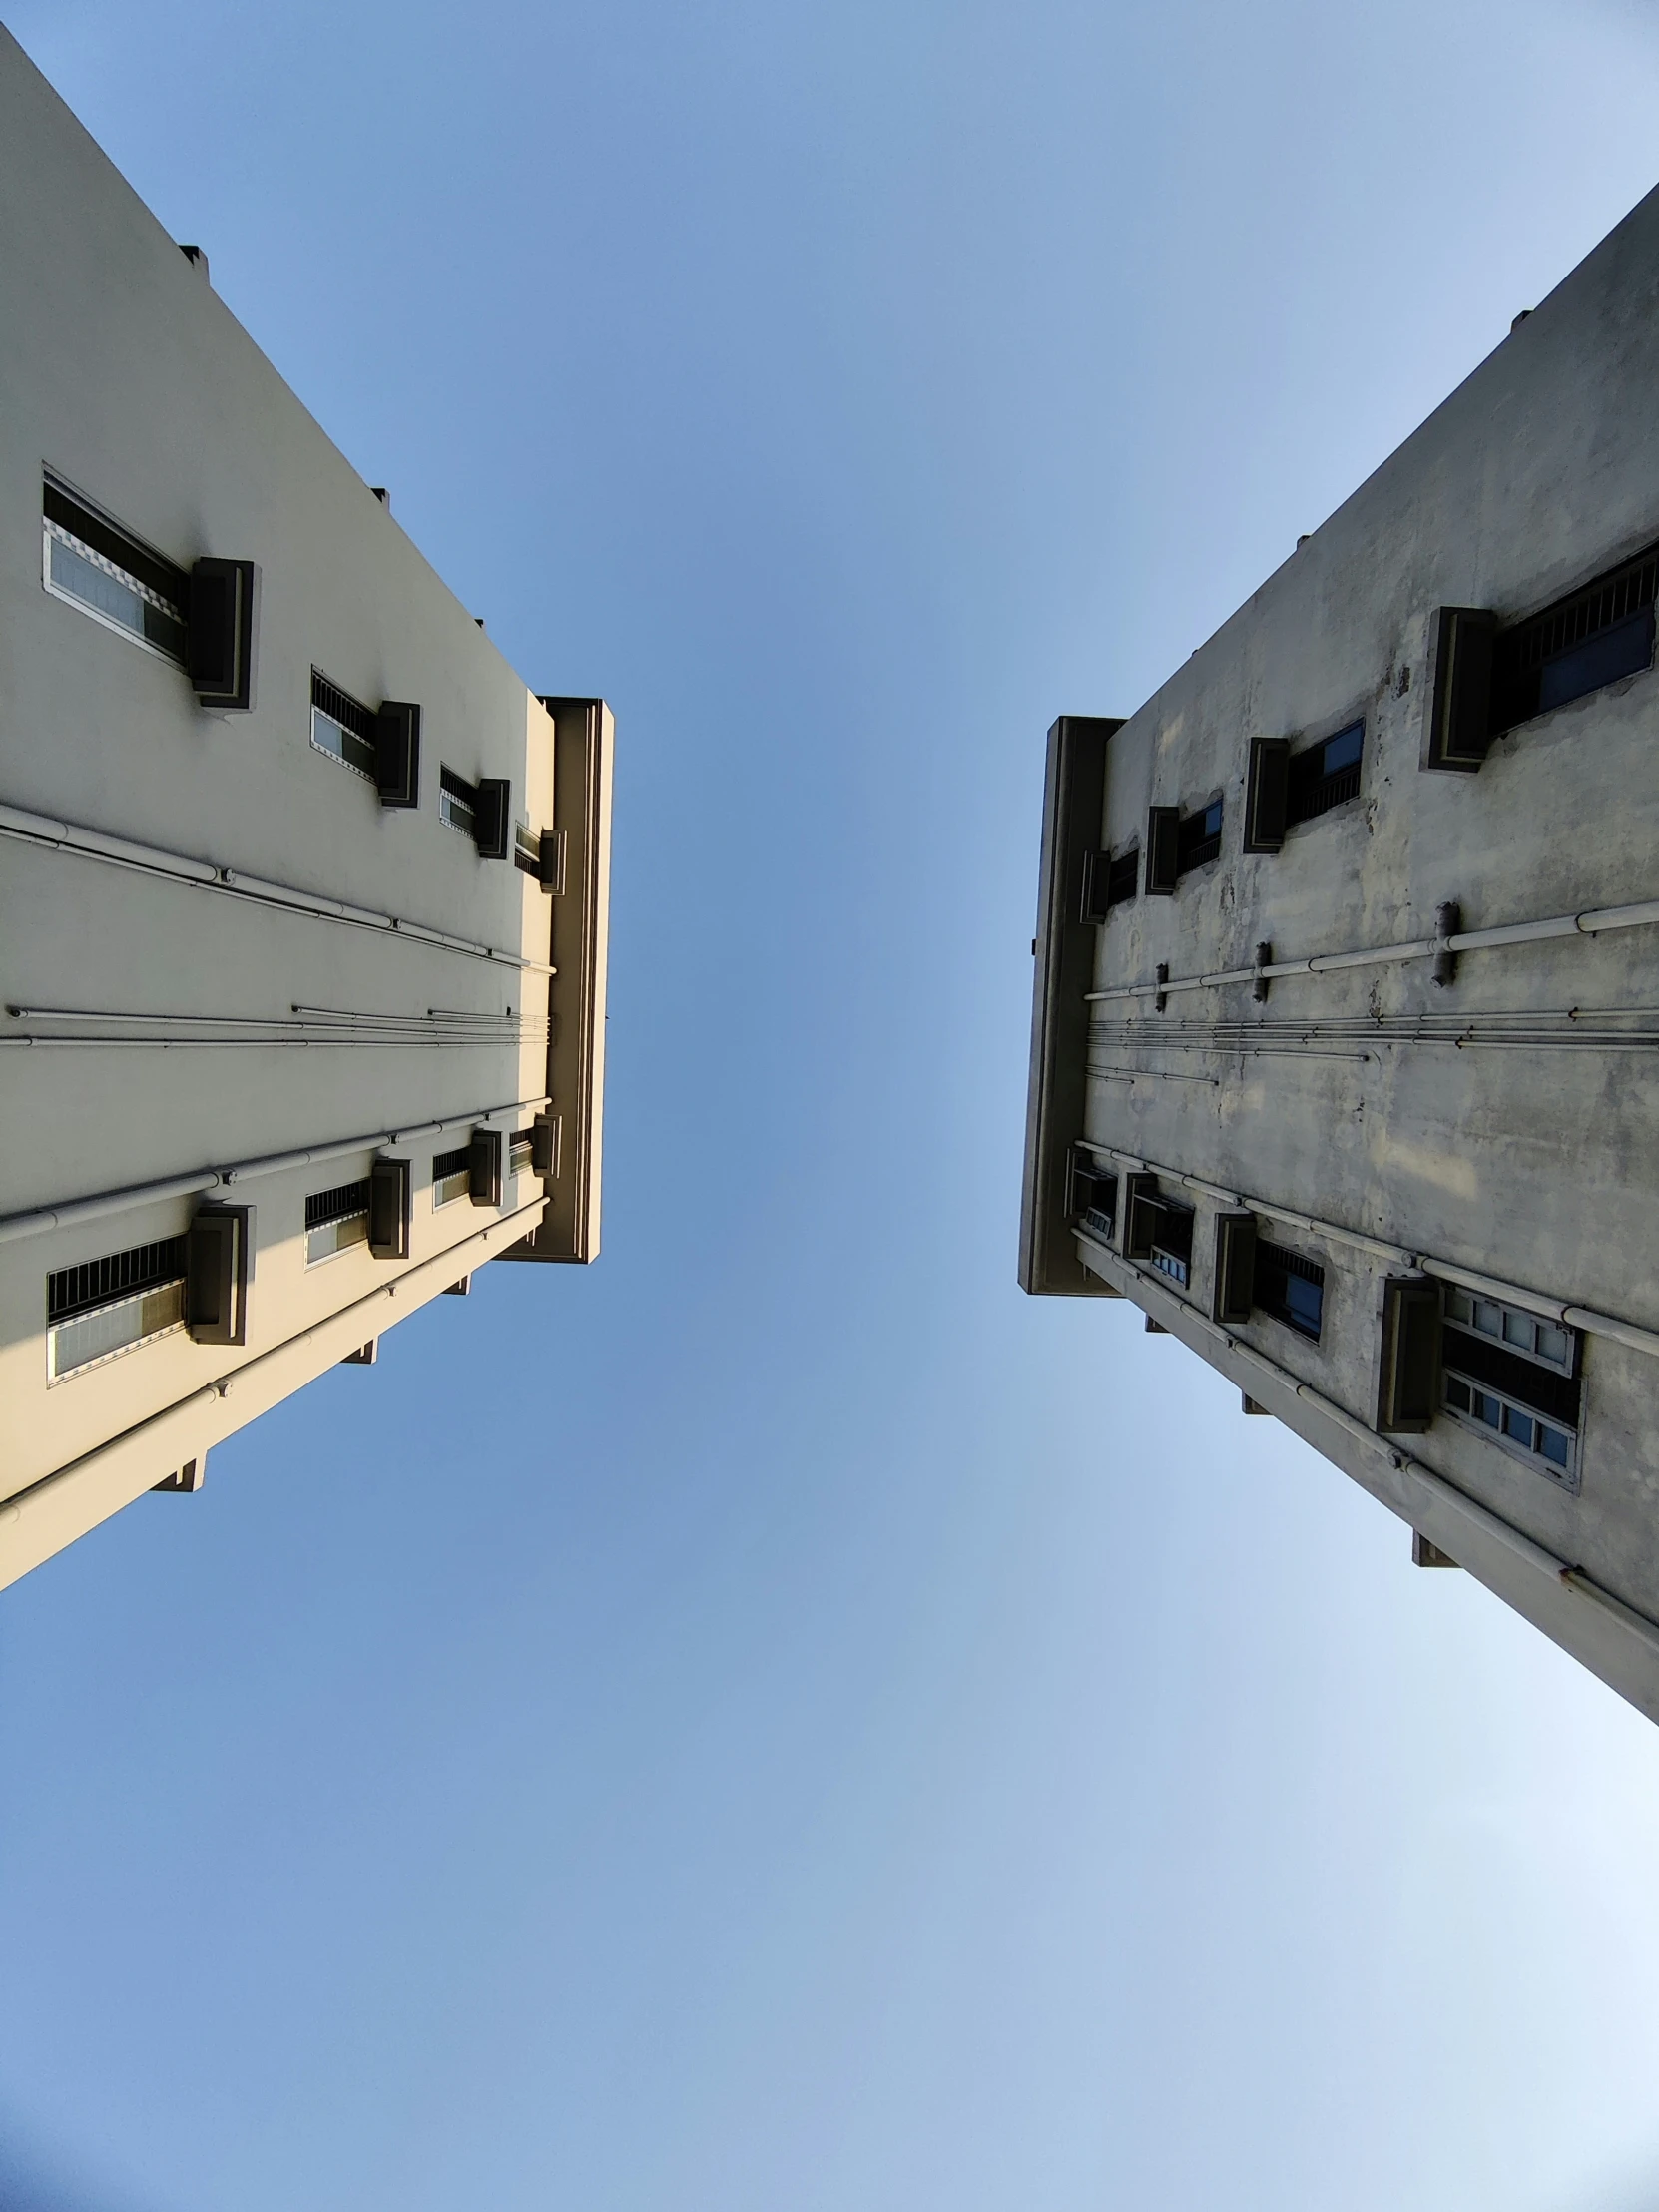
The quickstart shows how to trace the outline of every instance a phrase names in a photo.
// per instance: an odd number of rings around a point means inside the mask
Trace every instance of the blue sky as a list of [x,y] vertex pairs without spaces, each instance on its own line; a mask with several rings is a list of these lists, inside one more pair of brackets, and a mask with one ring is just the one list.
[[200,1498],[145,1501],[10,1592],[0,1613],[0,2202],[11,2212],[426,2212],[459,2204],[610,2212],[1210,2212],[1216,2207],[1629,2212],[1659,2204],[1659,1735],[1461,1576],[1413,1574],[1402,1528],[1132,1314],[1019,1296],[1014,1255],[1043,729],[1056,711],[1127,713],[1655,182],[1659,36],[1649,11],[1583,4],[939,4],[401,7],[11,0],[10,27],[167,226],[210,251],[215,286],[534,687],[607,694],[619,723],[604,1259],[592,1272],[495,1270],[218,1452]]

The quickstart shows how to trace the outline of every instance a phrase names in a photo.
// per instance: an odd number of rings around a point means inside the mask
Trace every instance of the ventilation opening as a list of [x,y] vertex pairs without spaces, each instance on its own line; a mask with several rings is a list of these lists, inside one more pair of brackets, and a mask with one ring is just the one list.
[[1292,755],[1287,765],[1287,826],[1312,821],[1359,795],[1364,735],[1364,720],[1355,722],[1319,744]]

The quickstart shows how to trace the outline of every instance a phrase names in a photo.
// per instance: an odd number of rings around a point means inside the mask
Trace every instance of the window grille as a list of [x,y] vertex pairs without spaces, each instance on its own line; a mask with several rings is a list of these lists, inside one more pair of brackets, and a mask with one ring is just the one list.
[[187,657],[190,580],[184,572],[48,476],[43,479],[43,584],[52,595],[76,605],[102,623],[182,666]]
[[50,1274],[47,1283],[48,1377],[55,1382],[184,1326],[186,1239],[181,1235]]
[[514,862],[522,870],[539,878],[542,862],[542,836],[530,827],[526,820],[515,823]]
[[1312,1341],[1320,1341],[1323,1317],[1324,1269],[1299,1252],[1257,1238],[1254,1267],[1254,1303],[1260,1309]]
[[432,1169],[434,1208],[468,1196],[470,1179],[470,1146],[463,1145],[434,1157]]
[[440,771],[439,816],[446,825],[471,837],[475,837],[476,828],[477,788],[445,766]]
[[311,717],[310,740],[313,747],[371,782],[376,782],[376,716],[313,667],[311,677]]
[[1189,1281],[1195,1210],[1140,1186],[1140,1178],[1130,1177],[1127,1251],[1130,1258],[1142,1259],[1184,1289]]
[[308,1196],[305,1203],[306,1260],[307,1265],[329,1257],[353,1244],[367,1241],[370,1183],[365,1179]]
[[532,1133],[526,1130],[512,1134],[509,1149],[509,1172],[515,1174],[528,1171],[531,1167],[532,1151]]
[[1653,665],[1656,591],[1659,587],[1659,546],[1653,546],[1530,618],[1499,631],[1493,643],[1490,729],[1493,737],[1548,710]]
[[1287,765],[1287,826],[1314,820],[1358,795],[1361,784],[1361,768],[1365,725],[1361,719],[1318,744],[1291,755]]

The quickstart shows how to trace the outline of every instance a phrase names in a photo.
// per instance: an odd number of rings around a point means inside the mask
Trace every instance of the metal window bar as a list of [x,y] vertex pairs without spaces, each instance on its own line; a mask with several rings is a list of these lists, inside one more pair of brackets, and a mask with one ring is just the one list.
[[1287,827],[1311,821],[1358,796],[1361,786],[1364,723],[1359,721],[1290,757],[1287,767]]
[[153,593],[183,623],[189,600],[189,579],[184,571],[69,491],[67,487],[47,475],[43,480],[43,516]]
[[133,1294],[182,1279],[186,1268],[186,1239],[183,1235],[158,1241],[50,1274],[47,1287],[47,1313],[49,1327]]
[[[1491,734],[1495,736],[1545,710],[1650,664],[1653,656],[1653,613],[1659,586],[1659,545],[1655,545],[1529,618],[1499,631],[1493,643]],[[1615,646],[1612,658],[1585,655],[1582,669],[1563,668],[1552,686],[1549,679],[1552,664],[1563,664],[1599,639]],[[1622,649],[1612,634],[1628,626]]]
[[1322,1335],[1324,1268],[1294,1250],[1260,1239],[1256,1243],[1253,1300],[1264,1312],[1315,1342]]
[[1196,813],[1182,818],[1177,830],[1177,874],[1183,874],[1217,858],[1220,852],[1223,812],[1222,802],[1218,800]]
[[372,748],[376,743],[377,719],[374,713],[313,668],[311,674],[311,705]]
[[477,790],[474,786],[445,766],[440,770],[439,815],[446,825],[470,836],[474,835],[476,827]]
[[308,1196],[305,1203],[305,1227],[307,1231],[367,1214],[369,1206],[370,1183],[365,1179]]

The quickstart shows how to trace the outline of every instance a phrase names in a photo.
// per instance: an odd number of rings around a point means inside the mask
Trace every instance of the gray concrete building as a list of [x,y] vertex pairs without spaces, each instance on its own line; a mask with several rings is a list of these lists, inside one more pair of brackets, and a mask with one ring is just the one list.
[[1659,678],[1653,669],[1659,550],[1659,193],[1647,198],[1149,701],[1124,720],[1063,716],[1049,731],[1020,1261],[1028,1293],[1127,1298],[1238,1385],[1245,1411],[1275,1414],[1408,1525],[1419,1564],[1462,1566],[1644,1711],[1659,1719]]
[[529,692],[213,292],[205,255],[168,237],[5,32],[0,30],[0,1081],[7,1138],[0,1173],[0,1580],[7,1583],[145,1491],[198,1487],[210,1447],[336,1362],[367,1366],[392,1324],[496,1259],[585,1262],[598,1253],[612,731],[603,701]]

